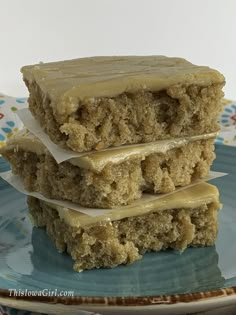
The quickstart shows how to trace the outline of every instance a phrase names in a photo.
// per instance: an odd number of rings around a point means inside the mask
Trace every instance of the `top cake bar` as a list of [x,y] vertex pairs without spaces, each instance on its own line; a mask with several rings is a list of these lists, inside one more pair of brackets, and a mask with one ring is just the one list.
[[181,58],[171,58],[163,56],[118,56],[116,57],[98,57],[84,58],[65,61],[26,66],[22,68],[23,78],[30,92],[29,101],[29,108],[54,143],[66,148],[79,152],[104,149],[110,147],[123,145],[149,142],[176,137],[199,135],[218,131],[217,117],[221,109],[222,89],[225,83],[224,76],[217,71],[205,66],[197,66]]

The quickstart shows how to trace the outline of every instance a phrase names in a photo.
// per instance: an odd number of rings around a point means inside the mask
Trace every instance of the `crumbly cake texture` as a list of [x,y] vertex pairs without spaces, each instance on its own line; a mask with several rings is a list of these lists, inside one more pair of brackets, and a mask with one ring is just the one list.
[[72,164],[68,161],[57,164],[49,152],[42,154],[38,154],[34,152],[26,151],[20,148],[7,146],[1,150],[2,155],[11,163],[13,173],[17,174],[23,179],[25,187],[28,191],[36,191],[41,193],[47,197],[53,199],[58,199],[69,200],[87,207],[110,208],[120,205],[124,205],[128,204],[132,201],[141,197],[142,192],[161,193],[165,193],[173,191],[178,187],[187,185],[191,183],[195,180],[207,176],[209,172],[211,164],[215,157],[214,148],[214,139],[209,139],[191,142],[178,148],[171,149],[165,153],[156,153],[148,155],[143,161],[141,157],[136,158],[116,164],[109,163],[99,174],[92,170],[82,168]]
[[196,66],[181,58],[170,58],[162,56],[132,56],[124,57],[102,57],[84,58],[66,61],[28,66],[22,68],[24,80],[29,90],[29,107],[32,113],[50,137],[53,142],[79,152],[88,151],[94,149],[98,150],[114,146],[129,144],[150,142],[168,138],[197,135],[216,131],[220,128],[217,123],[217,119],[222,107],[221,100],[223,96],[222,89],[225,83],[223,75],[216,71],[207,67]]
[[86,269],[99,268],[103,267],[108,268],[114,267],[121,264],[130,264],[140,259],[145,252],[163,250],[170,248],[183,252],[188,246],[209,246],[214,244],[217,235],[218,225],[218,221],[217,216],[220,206],[219,202],[214,201],[207,204],[203,202],[201,206],[187,209],[183,208],[171,209],[154,212],[140,216],[125,218],[120,220],[109,222],[98,222],[91,225],[80,227],[75,227],[67,224],[64,220],[59,217],[57,210],[53,209],[50,205],[33,197],[28,197],[28,203],[31,216],[36,227],[45,227],[49,236],[55,244],[59,252],[67,251],[71,255],[74,262],[74,270],[79,272]]

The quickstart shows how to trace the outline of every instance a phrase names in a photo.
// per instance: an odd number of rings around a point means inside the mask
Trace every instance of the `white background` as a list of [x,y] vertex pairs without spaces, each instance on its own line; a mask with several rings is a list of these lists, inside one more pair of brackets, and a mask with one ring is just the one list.
[[28,94],[21,77],[20,67],[27,64],[95,55],[141,54],[159,54],[184,57],[197,64],[208,65],[221,71],[227,79],[227,85],[225,89],[226,97],[236,99],[236,16],[236,0],[114,0],[37,0],[0,0],[0,91],[6,94],[16,96],[24,96]]

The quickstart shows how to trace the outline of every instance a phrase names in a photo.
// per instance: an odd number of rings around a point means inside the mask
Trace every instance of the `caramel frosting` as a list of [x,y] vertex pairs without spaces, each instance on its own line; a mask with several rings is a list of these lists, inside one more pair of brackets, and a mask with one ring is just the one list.
[[114,221],[123,219],[129,217],[144,215],[153,212],[162,211],[170,209],[177,209],[181,208],[188,209],[196,208],[209,203],[214,202],[219,203],[219,192],[216,186],[209,184],[204,182],[190,187],[175,193],[165,196],[159,199],[155,199],[146,201],[145,203],[145,199],[140,200],[142,201],[131,205],[114,209],[115,210],[107,210],[107,213],[94,217],[85,214],[74,210],[69,209],[44,201],[41,202],[46,202],[49,206],[58,211],[60,218],[64,220],[68,225],[76,227],[85,226],[96,223],[100,223],[110,221]]
[[[147,156],[154,153],[160,153],[164,154],[171,149],[180,147],[194,141],[211,139],[216,137],[217,133],[210,133],[207,134],[182,138],[178,138],[166,140],[162,140],[150,143],[139,144],[116,147],[101,151],[93,151],[85,153],[78,153],[78,157],[69,159],[67,161],[76,166],[97,172],[101,172],[106,165],[111,164],[115,164],[134,159],[143,159]],[[8,141],[6,146],[1,151],[12,150],[16,151],[20,149],[24,151],[34,152],[38,155],[44,154],[49,152],[42,142],[35,136],[27,130],[25,129],[16,134]]]
[[67,117],[77,110],[81,101],[91,100],[101,97],[115,97],[123,93],[134,93],[138,91],[159,91],[168,87],[179,84],[188,86],[194,84],[205,86],[215,83],[224,83],[224,76],[217,71],[205,66],[197,66],[181,58],[176,58],[161,56],[111,56],[109,57],[95,57],[85,58],[49,63],[41,63],[36,65],[26,66],[21,69],[24,79],[29,82],[36,82],[42,91],[51,98],[51,105],[58,115]]

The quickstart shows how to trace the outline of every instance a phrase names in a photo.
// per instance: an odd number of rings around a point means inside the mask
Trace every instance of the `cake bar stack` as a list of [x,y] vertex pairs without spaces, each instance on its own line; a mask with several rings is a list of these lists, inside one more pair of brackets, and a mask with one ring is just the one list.
[[[90,208],[107,209],[105,213],[94,217],[33,197],[28,197],[29,209],[35,225],[41,227],[46,227],[47,232],[56,245],[59,251],[68,251],[75,262],[74,267],[76,271],[104,267],[112,267],[137,261],[146,251],[158,251],[170,248],[182,251],[189,246],[205,246],[212,245],[216,239],[218,224],[217,214],[220,207],[218,191],[216,187],[206,183],[190,185],[207,176],[214,157],[214,140],[219,129],[217,118],[221,110],[222,90],[225,83],[224,77],[217,71],[207,67],[197,66],[183,59],[160,56],[124,56],[120,57],[94,57],[22,67],[24,80],[29,90],[29,108],[35,119],[54,143],[65,149],[80,153],[77,157],[58,163],[40,139],[25,129],[14,136],[0,152],[11,163],[12,171],[22,179],[27,190],[40,193],[50,199],[65,200]],[[171,193],[160,198],[146,198],[148,194],[157,195]],[[175,189],[185,187],[180,191]]]

